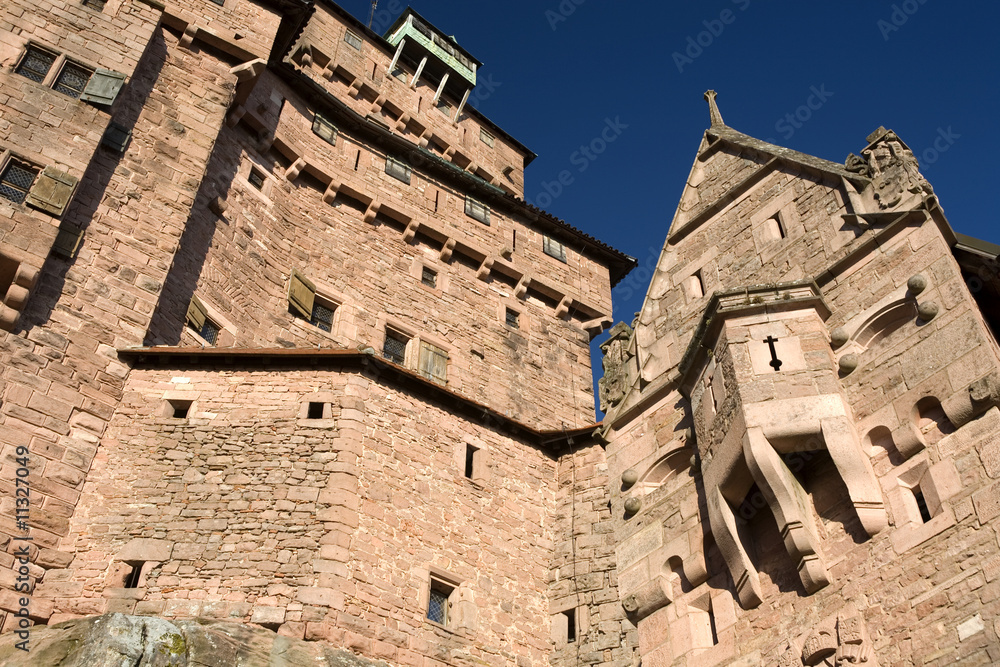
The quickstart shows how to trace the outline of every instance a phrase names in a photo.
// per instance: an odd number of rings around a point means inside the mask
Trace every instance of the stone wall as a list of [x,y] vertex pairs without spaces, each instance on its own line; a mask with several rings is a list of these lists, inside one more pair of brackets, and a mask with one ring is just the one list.
[[[549,648],[549,567],[556,527],[551,520],[555,505],[555,462],[550,455],[491,426],[459,418],[444,407],[366,374],[287,368],[252,370],[196,368],[134,370],[86,486],[66,543],[78,554],[70,569],[49,572],[37,595],[55,600],[55,619],[114,611],[184,618],[200,616],[262,623],[289,635],[327,642],[396,664],[543,664]],[[446,623],[427,620],[428,588],[432,579],[453,587]],[[477,449],[470,477],[466,477],[466,447]],[[125,580],[135,566],[142,568],[136,587],[126,587]],[[171,416],[185,400],[190,409],[185,418]],[[323,404],[310,420],[308,403]]]

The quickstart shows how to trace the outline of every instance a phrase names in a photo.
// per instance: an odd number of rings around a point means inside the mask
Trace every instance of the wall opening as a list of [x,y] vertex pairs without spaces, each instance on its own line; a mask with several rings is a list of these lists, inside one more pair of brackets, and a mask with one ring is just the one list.
[[324,416],[324,410],[325,404],[322,402],[310,402],[308,406],[307,419],[322,419]]
[[567,643],[574,643],[577,638],[576,613],[576,609],[570,609],[562,612],[566,619],[567,630],[566,639]]
[[926,445],[935,444],[956,430],[938,400],[933,397],[925,397],[918,402],[916,408],[916,425]]
[[131,564],[131,568],[124,581],[124,588],[129,589],[138,588],[144,562],[141,561]]
[[11,258],[0,255],[0,302],[2,302],[15,278],[19,263]]
[[187,419],[189,416],[193,403],[194,402],[190,400],[171,399],[166,402],[164,416],[177,419]]
[[481,450],[471,445],[466,445],[464,473],[465,477],[473,480],[476,467],[477,458]]

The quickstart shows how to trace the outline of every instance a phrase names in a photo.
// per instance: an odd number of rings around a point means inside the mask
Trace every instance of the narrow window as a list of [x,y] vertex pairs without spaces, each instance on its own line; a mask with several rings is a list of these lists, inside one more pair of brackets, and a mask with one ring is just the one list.
[[220,326],[211,320],[206,318],[205,322],[200,331],[198,332],[200,336],[212,345],[216,344],[218,336],[221,330]]
[[360,153],[361,153],[360,149],[359,149],[356,154],[356,158],[354,166],[354,170],[358,172],[360,161]]
[[465,211],[466,215],[475,219],[487,225],[490,225],[490,210],[486,205],[471,197],[472,196],[466,196]]
[[471,445],[466,444],[464,476],[469,479],[473,479],[476,472],[478,455],[481,450]]
[[314,120],[312,129],[315,134],[331,145],[335,145],[338,132],[336,128],[330,119],[318,112],[314,116]]
[[256,167],[252,167],[247,180],[258,190],[262,190],[265,182],[265,176],[263,172]]
[[517,230],[515,229],[512,233],[512,244],[511,248],[512,252],[516,251],[517,243]]
[[25,55],[14,72],[40,83],[44,80],[56,58],[55,54],[42,50],[32,46],[28,46]]
[[27,164],[11,159],[0,175],[0,196],[15,203],[22,203],[26,197],[38,173],[38,169]]
[[192,405],[192,400],[168,400],[168,416],[177,419],[187,419]]
[[567,627],[567,634],[566,639],[567,643],[574,643],[577,638],[576,615],[576,609],[569,609],[561,613],[566,617]]
[[383,349],[383,357],[388,360],[401,365],[405,363],[406,349],[409,339],[403,334],[393,329],[387,328],[385,332],[385,339]]
[[505,323],[508,327],[515,328],[519,328],[519,313],[511,308],[505,308]]
[[450,597],[455,590],[454,586],[447,583],[436,578],[432,577],[430,583],[430,592],[427,611],[427,618],[432,621],[447,626],[449,618]]
[[59,74],[53,87],[56,91],[70,96],[78,100],[92,77],[93,71],[71,62],[66,62]]
[[349,30],[346,31],[344,41],[354,48],[360,51],[362,44],[362,40],[360,36]]
[[434,208],[434,212],[437,214],[439,205],[440,191],[435,191]]
[[716,621],[714,610],[710,603],[708,611],[708,618],[710,627],[712,643],[713,646],[719,643]]
[[124,588],[129,589],[133,589],[138,588],[144,562],[140,562],[131,565],[131,569],[126,578],[124,584]]
[[564,263],[567,262],[565,246],[561,243],[547,236],[543,236],[543,249],[544,253]]
[[919,487],[913,487],[912,491],[917,504],[921,519],[924,524],[930,521],[932,517],[923,494]]
[[494,147],[495,143],[495,139],[493,135],[481,127],[480,136],[481,141],[491,147]]
[[437,272],[428,267],[423,267],[421,274],[421,283],[429,287],[436,288],[437,286]]
[[411,170],[409,166],[392,158],[386,158],[385,173],[402,182],[409,185],[411,182]]
[[325,404],[322,402],[310,402],[308,406],[307,419],[322,419],[324,416],[324,412]]
[[316,296],[314,299],[312,311],[310,319],[310,323],[327,332],[332,332],[334,315],[337,305],[320,297]]

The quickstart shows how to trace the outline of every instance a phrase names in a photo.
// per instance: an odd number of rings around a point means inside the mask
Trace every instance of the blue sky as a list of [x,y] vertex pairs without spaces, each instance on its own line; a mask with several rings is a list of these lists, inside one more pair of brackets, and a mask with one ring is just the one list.
[[[715,88],[725,124],[750,135],[839,163],[865,146],[865,137],[881,125],[896,131],[914,152],[956,231],[1000,243],[1000,233],[990,199],[997,189],[999,141],[997,132],[982,129],[1000,117],[1000,42],[995,33],[1000,20],[1000,3],[933,0],[802,2],[739,0],[622,3],[597,0],[518,0],[466,2],[417,0],[413,8],[484,62],[475,106],[540,156],[526,171],[526,198],[573,225],[638,258],[640,267],[614,291],[616,320],[630,321],[641,300],[709,117],[702,93]],[[380,0],[374,28],[387,27],[406,5],[398,0]],[[600,136],[610,122],[616,129],[602,154],[587,158],[579,151]],[[366,0],[341,1],[340,5],[365,21],[372,5]],[[560,192],[552,184],[568,169],[574,180]]]

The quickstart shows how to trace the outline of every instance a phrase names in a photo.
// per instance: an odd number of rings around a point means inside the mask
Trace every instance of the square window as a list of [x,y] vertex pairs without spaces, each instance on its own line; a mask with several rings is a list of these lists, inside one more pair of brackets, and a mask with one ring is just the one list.
[[324,413],[325,403],[321,402],[310,402],[308,405],[307,414],[306,418],[314,420],[321,419],[324,417]]
[[565,246],[561,243],[547,236],[543,236],[543,249],[544,253],[564,263],[567,262]]
[[335,145],[338,132],[332,121],[325,116],[317,112],[314,116],[314,120],[312,128],[313,132],[329,144]]
[[508,327],[515,328],[519,328],[519,318],[520,314],[516,311],[510,308],[506,308],[505,313],[505,323]]
[[485,130],[481,128],[480,135],[481,141],[491,147],[494,147],[495,143],[495,139],[493,135]]
[[175,400],[168,400],[165,409],[165,416],[177,419],[187,419],[193,404],[192,400]]
[[310,323],[327,332],[332,332],[334,316],[337,306],[333,303],[321,298],[317,296],[314,299]]
[[262,190],[265,182],[265,176],[263,172],[256,167],[252,167],[249,175],[248,176],[248,180],[257,190]]
[[25,163],[14,160],[10,160],[0,175],[0,196],[16,203],[21,203],[25,200],[26,196],[39,172],[38,169]]
[[486,205],[471,197],[472,196],[467,196],[465,206],[465,211],[466,215],[475,219],[487,225],[490,225],[490,210]]
[[103,11],[107,0],[83,0],[82,4],[93,9],[97,11]]
[[42,50],[32,46],[28,46],[25,55],[15,70],[15,73],[19,74],[39,83],[44,80],[56,58],[55,54]]
[[437,272],[428,267],[423,267],[421,274],[421,283],[429,287],[436,288],[437,286]]
[[427,612],[427,618],[434,622],[447,626],[449,622],[450,598],[456,587],[432,576],[430,583],[430,591]]
[[392,158],[387,158],[386,160],[385,173],[407,184],[411,184],[411,170],[409,166]]
[[452,108],[450,103],[443,99],[441,99],[437,104],[437,109],[446,116],[450,117]]
[[203,325],[197,333],[211,345],[215,345],[221,329],[219,325],[207,318],[206,318]]
[[76,99],[80,98],[90,80],[93,71],[71,62],[66,62],[59,74],[53,87],[56,91],[70,96]]
[[405,363],[406,353],[406,348],[410,338],[393,329],[387,328],[385,334],[385,339],[383,349],[383,357],[392,362],[401,365]]
[[344,41],[354,48],[360,51],[362,44],[362,38],[352,31],[346,31]]
[[220,6],[224,6],[224,1],[226,0],[212,0],[210,1]]

